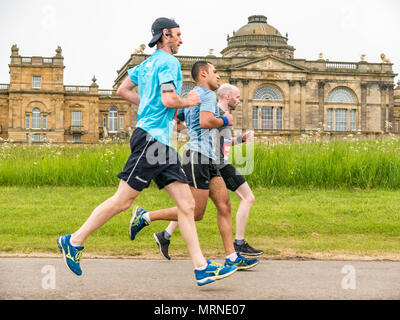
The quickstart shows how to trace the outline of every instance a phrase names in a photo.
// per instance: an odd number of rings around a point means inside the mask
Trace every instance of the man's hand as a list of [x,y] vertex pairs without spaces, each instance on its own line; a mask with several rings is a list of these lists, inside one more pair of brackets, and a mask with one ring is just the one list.
[[193,106],[195,106],[201,103],[201,100],[199,95],[195,90],[191,90],[187,95],[186,99],[188,100],[188,105]]
[[225,113],[224,116],[228,118],[229,122],[229,126],[233,126],[234,122],[234,120],[232,114]]
[[242,136],[242,141],[245,142],[252,142],[254,139],[254,132],[252,131],[249,131],[245,132]]

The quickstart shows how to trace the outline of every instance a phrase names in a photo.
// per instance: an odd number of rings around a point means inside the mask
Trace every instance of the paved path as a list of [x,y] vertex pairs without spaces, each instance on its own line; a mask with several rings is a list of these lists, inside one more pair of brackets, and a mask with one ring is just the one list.
[[82,259],[83,277],[77,277],[68,270],[61,258],[0,258],[0,299],[12,300],[17,299],[97,299],[194,300],[241,300],[254,299],[258,300],[275,299],[393,299],[400,300],[400,262],[315,261],[280,261],[264,260],[252,270],[237,272],[229,278],[201,287],[196,286],[190,260],[171,260],[107,259]]

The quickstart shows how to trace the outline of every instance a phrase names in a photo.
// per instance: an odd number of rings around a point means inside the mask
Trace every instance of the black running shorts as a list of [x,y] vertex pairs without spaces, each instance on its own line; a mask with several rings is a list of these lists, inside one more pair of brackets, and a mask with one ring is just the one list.
[[185,150],[183,157],[183,168],[190,186],[197,189],[201,189],[208,190],[210,183],[211,179],[215,177],[220,177],[221,175],[215,163],[209,158],[205,156],[198,152],[190,150]]
[[175,181],[179,181],[188,184],[185,174],[182,168],[180,158],[176,150],[157,141],[149,134],[141,128],[136,128],[130,140],[131,153],[122,172],[116,175],[121,179],[127,182],[129,186],[138,191],[141,191],[150,185],[151,180],[154,180],[158,187],[160,189]]
[[221,175],[228,189],[234,192],[235,191],[244,183],[246,182],[246,180],[236,168],[230,164],[228,164],[223,167],[219,169]]

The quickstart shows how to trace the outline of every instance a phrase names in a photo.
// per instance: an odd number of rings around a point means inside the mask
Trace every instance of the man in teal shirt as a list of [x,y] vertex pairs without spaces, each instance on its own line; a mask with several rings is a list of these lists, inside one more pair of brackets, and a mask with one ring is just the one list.
[[[152,24],[152,31],[153,37],[149,44],[150,48],[157,44],[157,49],[153,55],[136,67],[128,71],[128,75],[121,84],[117,93],[131,103],[139,105],[137,126],[130,140],[131,153],[122,172],[118,174],[120,181],[118,189],[116,193],[97,207],[83,225],[75,233],[62,236],[57,239],[58,246],[64,257],[66,264],[74,274],[81,275],[80,258],[84,248],[82,245],[89,235],[103,225],[115,215],[130,208],[135,198],[154,180],[159,188],[165,188],[177,205],[178,211],[178,219],[182,235],[186,243],[193,262],[195,277],[198,285],[204,285],[231,275],[236,271],[236,267],[232,266],[226,267],[219,266],[205,259],[200,248],[194,220],[194,213],[195,203],[184,172],[179,161],[177,153],[170,145],[169,137],[172,131],[174,115],[177,109],[198,105],[201,101],[198,94],[192,90],[185,99],[179,96],[182,83],[182,77],[179,61],[172,55],[177,53],[182,42],[179,25],[173,20],[165,18],[159,18]],[[130,223],[143,227],[147,223],[142,219],[136,219]],[[138,85],[140,96],[132,90]]]

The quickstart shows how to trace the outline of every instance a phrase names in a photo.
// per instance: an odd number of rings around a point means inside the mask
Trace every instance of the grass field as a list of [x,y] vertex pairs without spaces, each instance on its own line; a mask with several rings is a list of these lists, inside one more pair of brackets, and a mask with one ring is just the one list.
[[[328,190],[275,187],[270,189],[258,188],[254,190],[256,201],[253,207],[247,230],[246,238],[253,246],[264,249],[266,256],[279,257],[288,257],[303,256],[328,258],[352,255],[400,260],[400,204],[397,200],[400,196],[400,191],[376,190]],[[57,236],[75,231],[85,220],[97,205],[114,193],[115,187],[12,187],[0,187],[0,253],[5,254],[19,253],[30,254],[34,253],[53,254],[58,253],[56,241]],[[167,222],[155,222],[141,231],[134,242],[130,240],[128,234],[128,222],[130,218],[130,211],[126,211],[115,217],[91,236],[86,243],[85,254],[97,256],[120,256],[161,257],[151,234],[166,227]],[[196,224],[202,248],[207,256],[223,256],[223,250],[216,222],[216,209],[210,201],[204,219]],[[140,195],[136,203],[149,210],[172,206],[173,203],[165,192],[152,187]],[[188,256],[186,247],[180,235],[176,233],[171,240],[170,253],[175,258]],[[236,212],[239,200],[231,192],[232,210]]]
[[[400,140],[393,136],[386,139],[359,141],[354,137],[349,137],[347,141],[316,142],[278,143],[258,143],[242,150],[241,146],[235,147],[232,154],[237,155],[249,150],[245,164],[254,164],[254,170],[246,177],[251,187],[288,187],[333,189],[350,188],[371,189],[375,188],[393,190],[400,189]],[[121,171],[130,153],[129,146],[125,144],[120,144],[85,146],[81,147],[48,145],[34,146],[15,146],[10,143],[0,144],[0,186],[115,186],[118,182],[117,173]],[[240,158],[236,155],[232,160],[241,167]]]
[[[269,255],[279,257],[312,255],[318,257],[350,255],[394,258],[400,260],[400,190],[400,139],[391,135],[384,139],[361,141],[350,135],[346,141],[313,142],[306,136],[302,141],[294,143],[258,143],[243,149],[233,148],[233,160],[240,168],[242,159],[238,155],[245,153],[249,156],[244,164],[254,165],[254,170],[246,177],[256,196],[247,230],[246,238],[253,246],[261,248]],[[89,146],[36,145],[20,146],[8,142],[0,144],[0,253],[57,253],[56,240],[57,236],[75,231],[86,219],[97,205],[112,195],[118,183],[117,173],[121,171],[130,152],[128,144],[104,144]],[[144,229],[133,243],[128,239],[129,210],[117,216],[91,236],[87,242],[85,252],[99,256],[159,256],[151,233],[165,228],[168,222],[157,222]],[[210,202],[204,220],[197,224],[202,247],[207,255],[222,255],[223,250],[216,222],[216,209]],[[150,210],[173,206],[172,201],[164,191],[159,191],[153,186],[141,194],[136,203]],[[171,254],[176,257],[187,256],[186,246],[179,234],[172,239]],[[233,218],[238,206],[238,198],[231,192]]]

